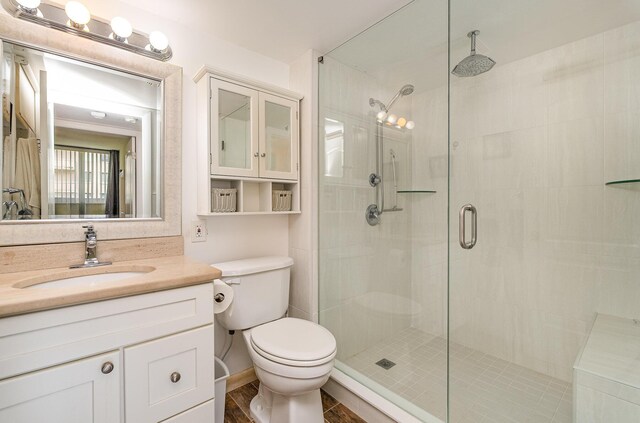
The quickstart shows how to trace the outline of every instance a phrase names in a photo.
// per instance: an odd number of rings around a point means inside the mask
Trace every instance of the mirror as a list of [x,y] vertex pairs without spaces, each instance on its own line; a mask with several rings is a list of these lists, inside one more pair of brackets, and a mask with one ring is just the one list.
[[0,220],[73,219],[161,218],[162,195],[161,158],[163,86],[162,81],[123,72],[4,41],[2,52],[2,148],[0,152],[2,199]]
[[265,121],[266,155],[268,159],[266,166],[268,171],[287,172],[291,172],[291,153],[291,139],[292,135],[291,126],[291,108],[283,105],[274,103],[269,101],[265,101]]
[[219,126],[219,166],[224,167],[246,169],[251,169],[251,98],[245,95],[220,89],[218,94]]

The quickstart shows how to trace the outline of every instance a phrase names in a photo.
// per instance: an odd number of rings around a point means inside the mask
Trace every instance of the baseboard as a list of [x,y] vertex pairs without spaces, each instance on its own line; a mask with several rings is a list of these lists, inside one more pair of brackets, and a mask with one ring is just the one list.
[[237,388],[247,384],[258,379],[253,368],[253,367],[240,372],[229,376],[227,380],[227,392],[231,391]]

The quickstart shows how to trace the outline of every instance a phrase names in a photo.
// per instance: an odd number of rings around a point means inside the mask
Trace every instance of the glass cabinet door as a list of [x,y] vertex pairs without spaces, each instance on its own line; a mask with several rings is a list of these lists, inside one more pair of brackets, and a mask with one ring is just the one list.
[[260,177],[296,180],[298,173],[298,103],[290,100],[264,93],[260,93]]
[[211,78],[211,173],[219,175],[244,176],[258,177],[258,92],[241,86]]

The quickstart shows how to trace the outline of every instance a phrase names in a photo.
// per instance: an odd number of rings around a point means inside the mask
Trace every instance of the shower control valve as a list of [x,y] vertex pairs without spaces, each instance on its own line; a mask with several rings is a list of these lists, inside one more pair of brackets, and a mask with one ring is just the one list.
[[381,182],[381,178],[375,173],[371,173],[369,176],[369,183],[372,187],[376,187]]

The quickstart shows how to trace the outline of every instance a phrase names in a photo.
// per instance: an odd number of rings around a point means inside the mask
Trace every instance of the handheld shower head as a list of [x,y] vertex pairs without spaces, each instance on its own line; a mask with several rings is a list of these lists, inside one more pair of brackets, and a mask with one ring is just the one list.
[[387,112],[391,109],[393,105],[399,98],[410,95],[414,92],[415,87],[411,84],[407,84],[400,88],[400,89],[388,103],[386,107]]
[[413,93],[415,87],[414,86],[410,84],[405,84],[399,91],[399,93],[403,96],[407,96]]

